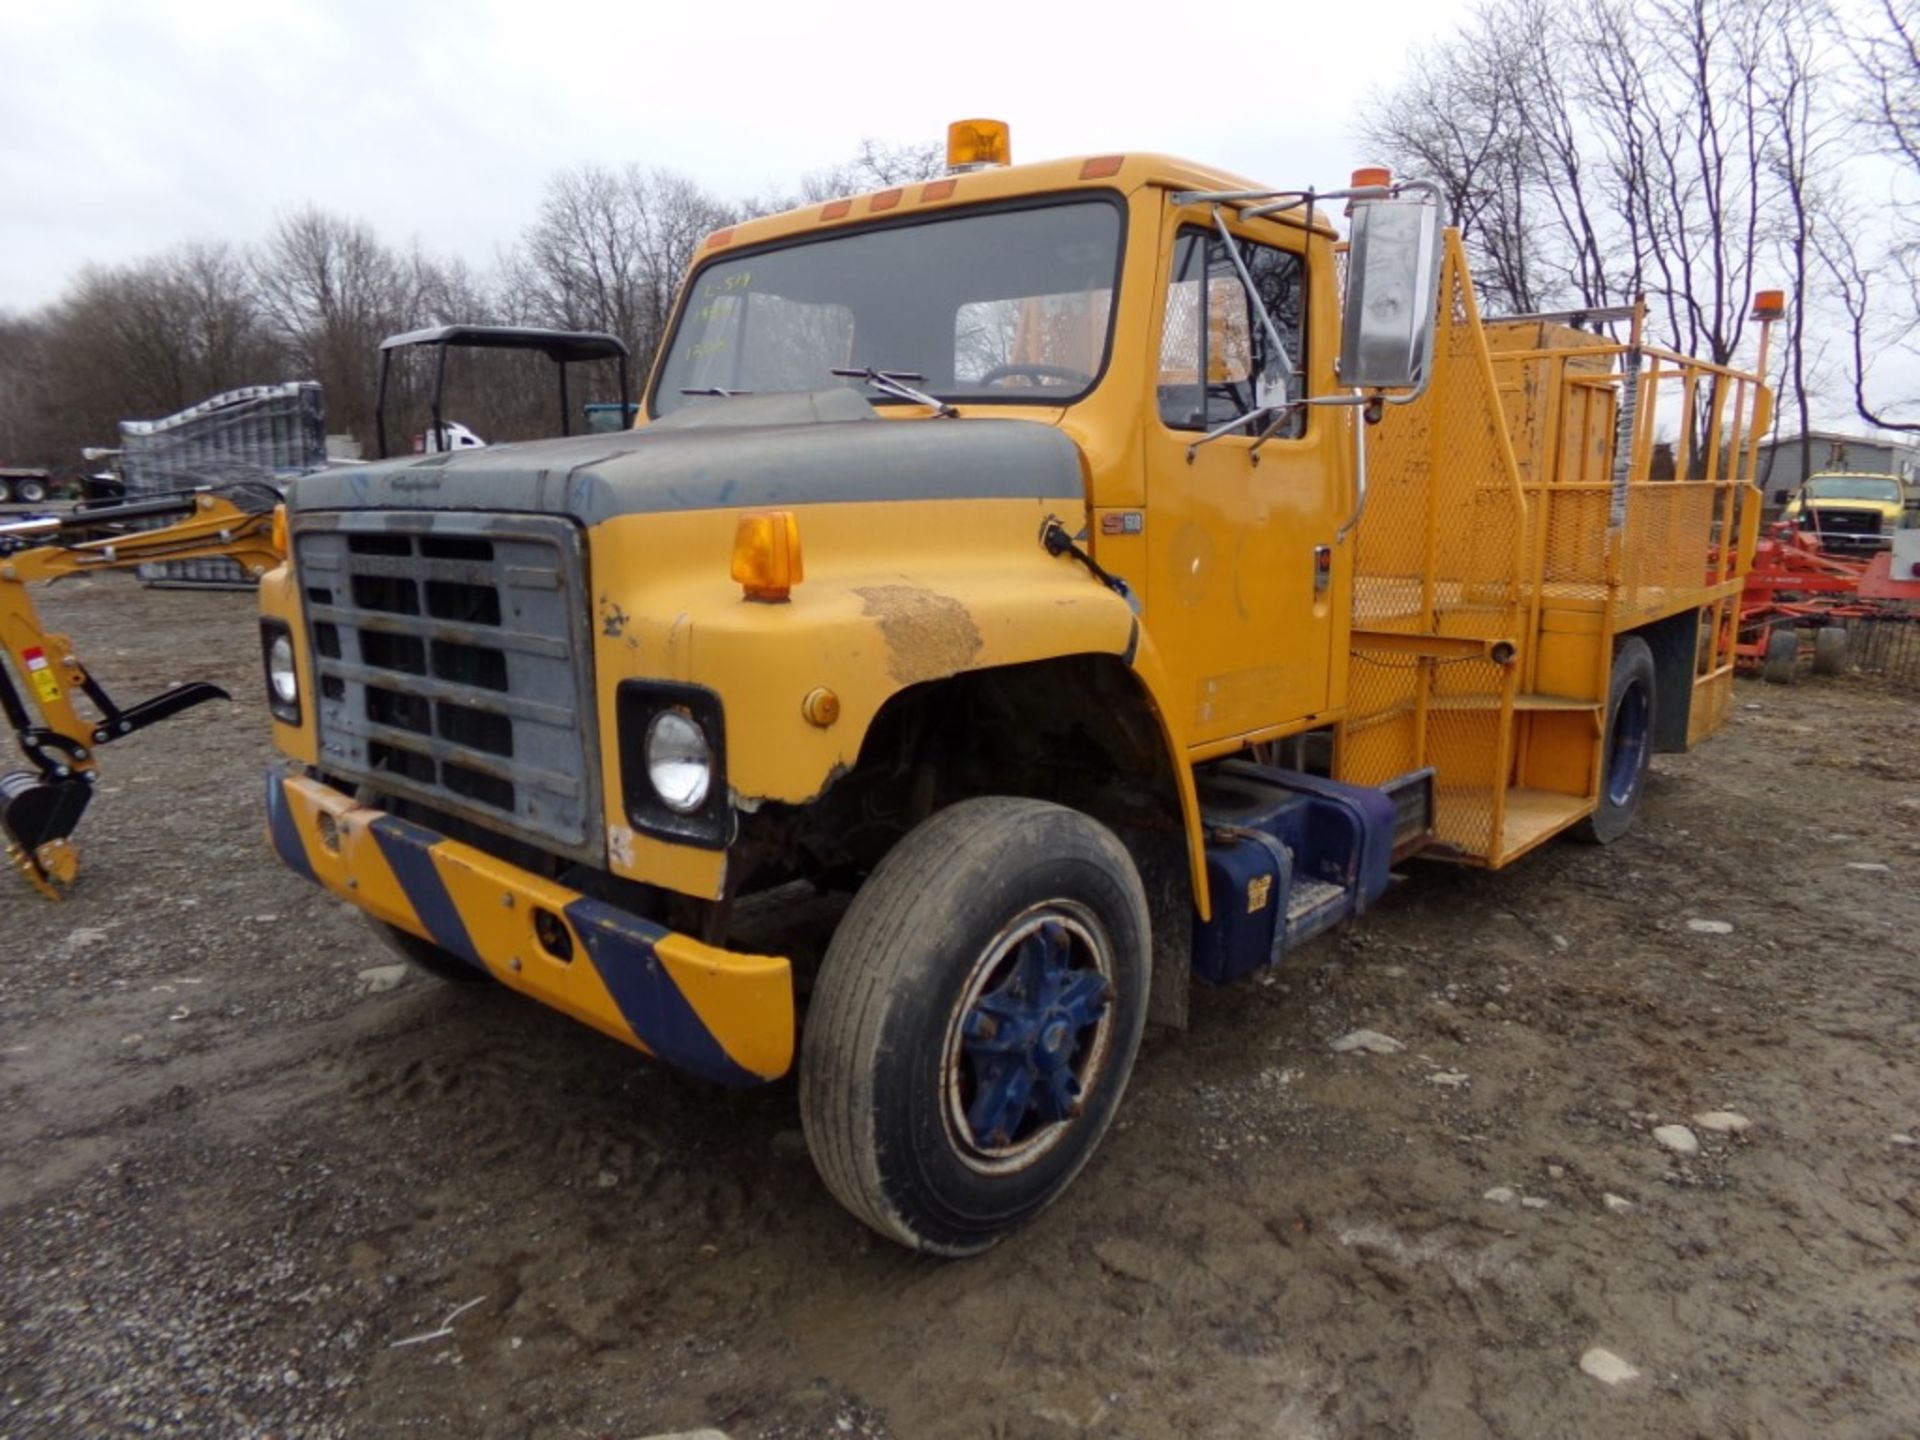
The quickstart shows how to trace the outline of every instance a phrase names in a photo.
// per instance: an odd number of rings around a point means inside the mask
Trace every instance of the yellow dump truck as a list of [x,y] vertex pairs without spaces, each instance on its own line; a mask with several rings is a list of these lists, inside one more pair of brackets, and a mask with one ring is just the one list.
[[[980,1251],[1058,1196],[1112,1121],[1147,1022],[1184,1025],[1190,984],[1241,978],[1383,896],[1396,863],[1418,853],[1496,867],[1570,828],[1608,841],[1632,820],[1649,754],[1705,735],[1729,708],[1736,602],[1759,511],[1749,480],[1769,401],[1759,380],[1544,317],[1486,324],[1433,190],[1370,172],[1341,192],[1278,191],[1158,154],[1113,154],[1013,167],[1000,125],[956,126],[949,175],[721,229],[699,250],[631,431],[427,456],[303,479],[289,503],[290,556],[260,590],[277,764],[267,782],[269,840],[287,866],[355,905],[427,971],[504,984],[671,1064],[728,1085],[776,1081],[796,1066],[804,1132],[824,1181],[854,1215],[891,1239],[943,1255]],[[818,966],[742,947],[735,917],[796,885],[851,896]],[[1702,437],[1674,483],[1646,479],[1654,438]]]

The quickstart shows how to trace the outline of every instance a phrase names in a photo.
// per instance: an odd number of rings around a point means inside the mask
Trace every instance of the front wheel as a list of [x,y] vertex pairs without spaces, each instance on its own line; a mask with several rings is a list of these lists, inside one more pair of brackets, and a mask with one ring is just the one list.
[[803,1035],[799,1083],[803,1125],[816,1166],[837,1200],[876,1232],[910,1247],[951,1257],[979,1253],[1062,1194],[1091,1155],[1114,1115],[1138,1049],[1146,1012],[1150,942],[1145,893],[1127,851],[1106,827],[1078,812],[1040,801],[995,797],[962,802],[929,818],[887,855],[857,895],[827,949]]

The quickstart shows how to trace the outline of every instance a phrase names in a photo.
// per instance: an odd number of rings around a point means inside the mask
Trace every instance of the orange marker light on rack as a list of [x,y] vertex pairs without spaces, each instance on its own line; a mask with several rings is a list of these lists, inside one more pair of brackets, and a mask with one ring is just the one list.
[[1756,321],[1780,320],[1784,315],[1784,291],[1776,289],[1759,291],[1754,295],[1751,318]]
[[1388,167],[1378,166],[1367,166],[1355,169],[1351,174],[1350,188],[1357,189],[1376,187],[1385,188],[1392,184],[1392,172]]
[[1011,164],[1010,128],[1006,122],[987,119],[971,119],[952,122],[948,129],[947,164],[949,172]]
[[791,588],[804,579],[801,545],[796,516],[790,510],[747,511],[739,517],[732,553],[730,577],[743,587],[745,599],[769,604],[789,601]]

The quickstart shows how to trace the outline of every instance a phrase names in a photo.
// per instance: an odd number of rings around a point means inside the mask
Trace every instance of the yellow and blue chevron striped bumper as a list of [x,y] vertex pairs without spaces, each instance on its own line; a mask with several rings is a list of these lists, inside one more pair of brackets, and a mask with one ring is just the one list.
[[[369,913],[475,965],[505,984],[670,1064],[726,1085],[750,1085],[776,1079],[791,1067],[794,1042],[793,988],[787,959],[722,951],[547,880],[419,825],[359,804],[321,782],[275,767],[267,774],[267,837],[285,865]],[[544,913],[565,928],[570,955],[556,955],[541,938],[536,917]]]

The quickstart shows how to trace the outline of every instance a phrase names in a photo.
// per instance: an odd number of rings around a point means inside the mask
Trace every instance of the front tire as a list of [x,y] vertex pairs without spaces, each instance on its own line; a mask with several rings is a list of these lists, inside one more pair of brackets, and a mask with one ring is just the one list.
[[855,897],[822,962],[803,1036],[799,1082],[803,1126],[817,1169],[838,1201],[876,1232],[912,1248],[953,1257],[982,1252],[1059,1197],[1087,1161],[1112,1120],[1137,1052],[1146,1014],[1151,934],[1144,890],[1127,852],[1110,830],[1081,813],[1040,801],[993,797],[964,801],[926,820],[887,855]]

